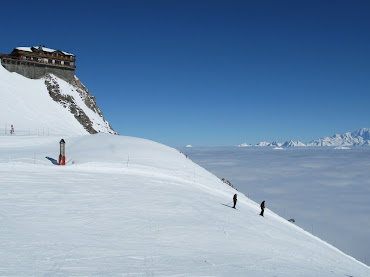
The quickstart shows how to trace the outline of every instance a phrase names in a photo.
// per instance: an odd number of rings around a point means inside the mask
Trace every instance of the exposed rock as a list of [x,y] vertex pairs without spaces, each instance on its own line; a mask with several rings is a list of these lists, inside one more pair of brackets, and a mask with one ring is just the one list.
[[[48,91],[52,99],[66,108],[72,113],[77,120],[85,129],[88,133],[93,134],[98,133],[98,130],[94,129],[93,124],[90,119],[86,114],[76,103],[75,99],[70,95],[65,95],[61,93],[59,85],[57,79],[53,76],[48,74],[44,77],[44,81]],[[88,108],[89,108],[94,112],[98,114],[109,127],[108,132],[113,134],[117,134],[112,128],[106,120],[105,120],[101,111],[96,104],[96,99],[91,94],[88,90],[80,81],[76,76],[75,79],[71,84],[76,90],[79,94]]]
[[221,180],[228,185],[233,188],[236,189],[232,184],[232,183],[224,178],[221,179]]

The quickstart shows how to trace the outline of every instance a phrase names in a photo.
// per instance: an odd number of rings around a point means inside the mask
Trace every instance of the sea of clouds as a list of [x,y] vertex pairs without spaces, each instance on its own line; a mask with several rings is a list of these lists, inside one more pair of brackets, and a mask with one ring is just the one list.
[[287,219],[295,219],[297,225],[310,232],[364,263],[370,265],[370,251],[368,247],[370,240],[370,222],[369,218],[370,210],[370,147],[352,147],[348,149],[336,149],[332,147],[301,147],[277,149],[270,147],[249,147],[245,148],[233,147],[192,147],[194,148],[179,148],[194,161],[219,177],[229,180],[235,188],[253,200],[259,203],[265,200],[268,208]]

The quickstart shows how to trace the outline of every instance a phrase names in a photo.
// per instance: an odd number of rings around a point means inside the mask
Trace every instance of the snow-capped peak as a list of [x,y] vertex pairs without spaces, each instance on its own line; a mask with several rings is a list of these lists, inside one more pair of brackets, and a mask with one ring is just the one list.
[[265,147],[266,146],[270,146],[271,144],[270,143],[266,141],[263,141],[258,143],[257,142],[256,146]]
[[316,140],[312,141],[306,145],[311,146],[357,146],[370,145],[370,129],[368,128],[363,128],[359,130],[352,133],[348,132],[342,135],[338,134],[336,134],[331,137],[326,137]]
[[286,141],[282,146],[283,147],[297,147],[297,146],[299,147],[306,146],[305,144],[299,141],[288,140],[290,141]]

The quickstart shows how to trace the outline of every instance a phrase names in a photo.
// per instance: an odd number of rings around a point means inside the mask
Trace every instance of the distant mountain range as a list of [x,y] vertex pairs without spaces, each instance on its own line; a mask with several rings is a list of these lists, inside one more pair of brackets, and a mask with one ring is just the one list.
[[363,128],[359,130],[352,133],[348,132],[342,135],[336,134],[334,136],[330,137],[326,137],[316,140],[313,141],[307,144],[307,146],[369,146],[370,144],[370,129],[368,128]]
[[[275,142],[270,143],[265,141],[257,143],[255,146],[266,147],[266,146],[285,147],[313,146],[332,146],[336,147],[347,146],[370,146],[370,128],[363,128],[359,130],[352,133],[348,132],[342,135],[336,134],[331,137],[326,137],[311,141],[307,145],[299,141],[295,141],[289,140],[283,143]],[[245,143],[240,144],[236,147],[248,147],[253,145]]]

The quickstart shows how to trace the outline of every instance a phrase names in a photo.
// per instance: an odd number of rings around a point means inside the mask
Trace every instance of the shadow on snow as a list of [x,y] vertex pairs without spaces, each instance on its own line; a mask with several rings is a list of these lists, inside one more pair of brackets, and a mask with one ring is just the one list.
[[55,165],[59,165],[58,161],[50,157],[44,157],[47,159],[52,163]]

